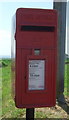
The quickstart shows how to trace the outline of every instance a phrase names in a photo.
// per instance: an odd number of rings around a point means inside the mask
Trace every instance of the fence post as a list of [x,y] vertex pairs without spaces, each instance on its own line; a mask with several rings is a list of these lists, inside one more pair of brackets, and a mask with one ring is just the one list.
[[63,96],[64,88],[64,73],[65,59],[65,41],[66,37],[65,39],[66,31],[66,2],[63,2],[63,0],[60,1],[62,2],[54,2],[57,0],[54,0],[53,7],[55,9],[57,9],[58,13],[58,68],[57,73],[58,71],[57,76],[57,98],[58,102],[65,103],[64,94]]

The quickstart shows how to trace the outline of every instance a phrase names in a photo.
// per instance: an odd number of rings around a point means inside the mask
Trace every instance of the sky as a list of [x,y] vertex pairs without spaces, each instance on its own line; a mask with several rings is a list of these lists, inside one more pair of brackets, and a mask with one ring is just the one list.
[[[35,2],[31,2],[27,2],[29,0],[26,0],[26,2],[25,1],[25,0],[24,1],[24,2],[10,2],[7,0],[7,2],[3,2],[3,0],[2,1],[1,3],[0,1],[0,16],[1,14],[0,21],[0,56],[10,56],[11,58],[11,42],[12,28],[12,18],[15,13],[17,9],[18,8],[22,7],[27,8],[40,8],[49,9],[53,9],[53,2],[50,0],[48,1],[50,2],[36,2],[37,1],[35,0]],[[67,25],[68,27],[69,30],[69,24]],[[69,17],[69,15],[68,17],[67,20]],[[68,38],[68,33],[67,36]],[[38,0],[40,1],[42,0]],[[67,53],[67,50],[66,51]]]

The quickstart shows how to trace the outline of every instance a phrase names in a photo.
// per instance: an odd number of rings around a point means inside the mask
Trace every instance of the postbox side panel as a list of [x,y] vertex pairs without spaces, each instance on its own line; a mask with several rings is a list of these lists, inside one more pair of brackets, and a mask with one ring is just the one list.
[[16,67],[16,73],[15,71],[16,77],[15,75],[16,79],[15,77],[15,84],[16,82],[15,87],[15,101],[16,107],[18,104],[21,108],[22,102],[22,92],[21,94],[22,90],[22,84],[21,73],[21,69],[20,71],[22,62],[21,59],[22,59],[21,56],[21,49],[17,49],[16,52],[16,62],[15,67],[16,65],[15,69]]

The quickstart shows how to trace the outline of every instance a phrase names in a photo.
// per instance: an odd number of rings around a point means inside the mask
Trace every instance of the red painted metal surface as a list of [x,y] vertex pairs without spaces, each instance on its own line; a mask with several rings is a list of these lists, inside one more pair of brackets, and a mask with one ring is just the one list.
[[[16,42],[16,68],[15,77],[16,75],[15,84],[15,103],[18,108],[28,108],[43,107],[47,107],[54,106],[56,102],[56,81],[57,63],[57,14],[56,10],[37,9],[21,8],[19,8],[16,13],[16,32],[15,36]],[[29,60],[43,60],[45,61],[44,70],[44,90],[30,90],[28,89],[29,75]],[[39,49],[40,53],[39,55],[35,55],[34,51]]]

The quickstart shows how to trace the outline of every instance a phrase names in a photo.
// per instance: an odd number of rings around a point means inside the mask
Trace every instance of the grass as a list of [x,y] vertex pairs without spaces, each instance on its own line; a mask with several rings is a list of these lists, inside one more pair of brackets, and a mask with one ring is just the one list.
[[[2,113],[2,68],[0,68],[0,117]],[[0,67],[2,64],[2,60],[0,60]]]
[[[69,96],[69,74],[68,76],[69,70],[69,64],[65,64],[65,73],[64,86],[64,95]],[[68,58],[65,62],[67,62],[65,63],[69,62],[69,60]]]
[[[15,104],[12,98],[11,91],[12,93],[11,88],[11,60],[7,59],[4,60],[3,58],[2,63],[3,66],[2,69],[0,67],[0,73],[2,70],[2,118],[25,118],[26,109],[17,109],[15,106]],[[68,92],[67,94],[67,87],[68,89],[69,90],[69,86],[67,86],[69,83],[69,79],[68,74],[69,70],[69,64],[67,65],[66,63],[65,66],[65,79],[64,86],[65,84],[64,94],[65,96],[69,95],[69,91]],[[38,111],[37,113],[36,111],[36,117],[39,118],[46,118],[46,115],[43,113]],[[1,82],[1,74],[0,76],[0,84]],[[0,85],[0,90],[1,88],[1,83]],[[1,65],[1,61],[0,59],[0,63]]]
[[2,75],[3,73],[2,80],[2,102],[3,100],[2,104],[3,102],[2,107],[2,118],[14,118],[21,117],[22,115],[22,118],[24,114],[25,116],[25,109],[17,109],[15,106],[15,104],[12,98],[12,94],[10,93],[12,93],[11,86],[11,60],[3,60],[4,63],[6,63],[6,67],[3,67],[2,70]]

